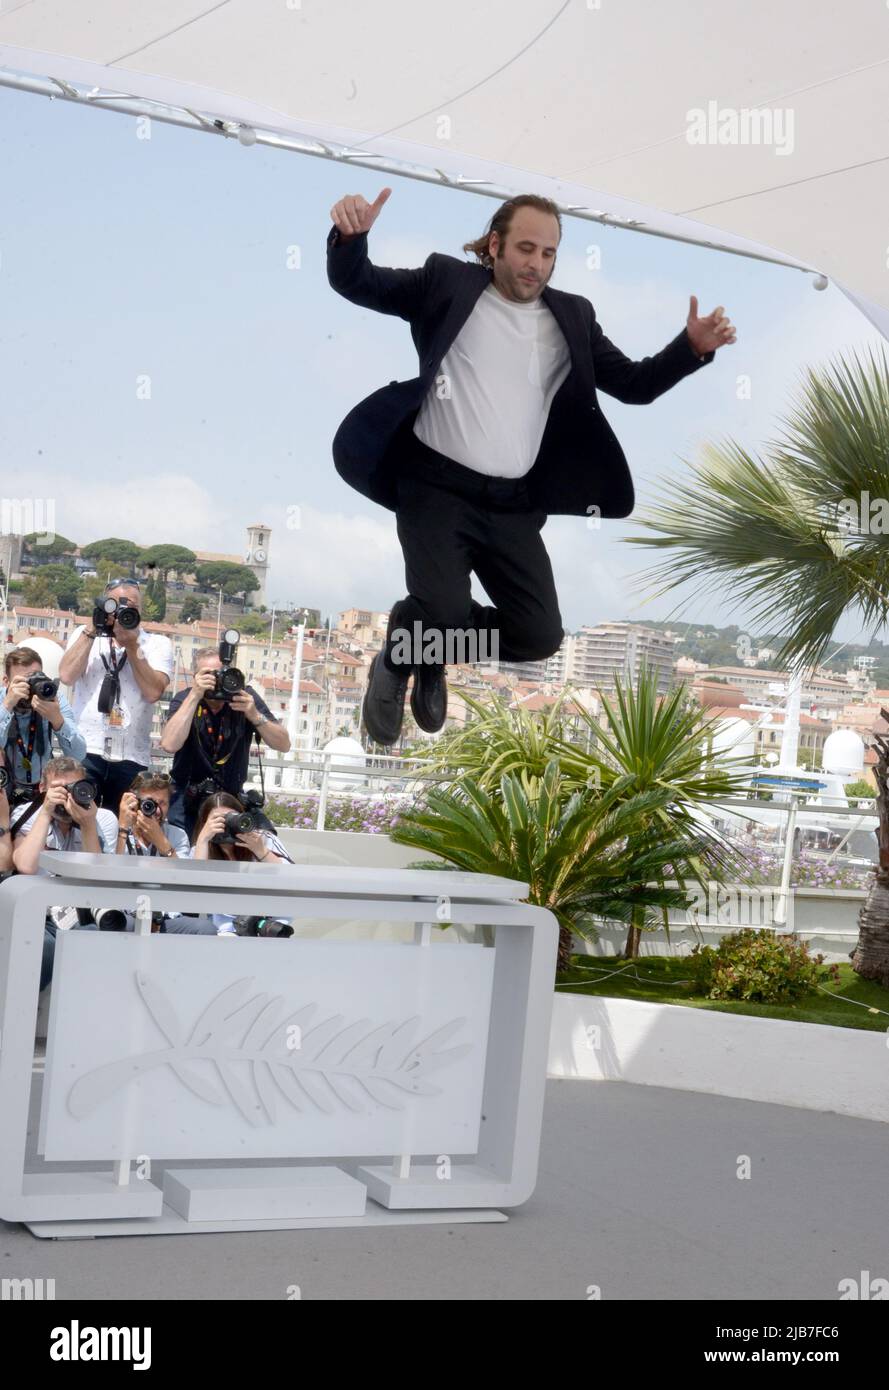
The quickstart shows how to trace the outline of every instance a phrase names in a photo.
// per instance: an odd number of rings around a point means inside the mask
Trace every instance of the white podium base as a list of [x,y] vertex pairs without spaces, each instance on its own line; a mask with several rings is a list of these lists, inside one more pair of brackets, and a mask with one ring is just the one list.
[[386,1210],[369,1200],[364,1216],[288,1218],[266,1220],[188,1221],[168,1206],[164,1206],[161,1216],[151,1219],[131,1219],[37,1222],[28,1221],[24,1223],[34,1236],[42,1238],[72,1240],[114,1236],[194,1234],[219,1232],[314,1229],[344,1227],[403,1225],[444,1225],[506,1222],[508,1218],[506,1213],[495,1209],[416,1210],[408,1211]]
[[164,1202],[190,1223],[212,1221],[298,1219],[321,1217],[363,1216],[366,1203],[366,1186],[333,1165],[321,1166],[293,1166],[187,1169],[166,1169],[163,1182]]

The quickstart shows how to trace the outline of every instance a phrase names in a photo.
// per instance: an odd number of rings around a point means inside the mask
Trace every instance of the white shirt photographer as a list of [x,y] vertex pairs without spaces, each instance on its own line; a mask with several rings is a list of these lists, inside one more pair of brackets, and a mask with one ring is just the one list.
[[[155,704],[145,698],[127,660],[119,672],[120,688],[120,725],[98,710],[98,697],[107,672],[101,656],[110,662],[111,641],[106,637],[97,637],[93,642],[83,673],[73,685],[71,703],[77,725],[85,739],[88,753],[115,761],[131,761],[146,766],[151,762],[150,734],[153,720]],[[173,669],[173,648],[170,639],[161,634],[149,633],[140,626],[138,638],[138,652],[152,668],[171,677]],[[86,626],[81,624],[72,632],[65,649],[70,650]],[[118,667],[124,652],[118,644],[114,642],[114,652]],[[106,753],[106,739],[110,739],[110,751]]]
[[[49,851],[80,852],[83,848],[80,826],[74,822],[53,818],[47,830],[44,848]],[[109,810],[99,808],[96,813],[96,828],[102,852],[114,855],[117,836],[118,824],[116,816]],[[30,805],[26,803],[13,808],[10,819],[10,828],[19,838],[28,835],[35,827],[36,813],[30,815],[26,823],[17,829],[18,823],[30,809]],[[58,929],[66,930],[77,925],[78,920],[76,908],[68,906],[51,906],[48,911]]]
[[[81,827],[74,822],[53,818],[48,828],[45,843],[45,849],[66,852],[82,852]],[[118,827],[117,817],[109,810],[98,808],[96,814],[96,828],[103,853],[115,853]],[[36,813],[29,816],[28,821],[17,830],[18,823],[30,809],[29,802],[17,806],[11,811],[10,828],[17,836],[26,836],[34,828]]]

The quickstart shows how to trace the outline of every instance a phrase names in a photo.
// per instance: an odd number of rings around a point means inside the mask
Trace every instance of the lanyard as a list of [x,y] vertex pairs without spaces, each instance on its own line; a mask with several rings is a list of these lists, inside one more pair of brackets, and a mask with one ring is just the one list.
[[126,833],[127,853],[150,857],[157,855],[156,845],[152,845],[146,850],[140,845],[133,834],[131,829],[128,829]]
[[120,701],[120,674],[127,661],[127,652],[123,651],[121,658],[117,660],[115,655],[113,639],[109,639],[110,664],[104,653],[99,654],[106,671],[98,697],[97,705],[99,712],[105,714],[109,713],[113,706],[118,705]]
[[209,741],[210,747],[206,750],[209,757],[214,766],[224,766],[233,751],[233,746],[224,756],[220,757],[220,750],[226,737],[231,735],[231,730],[225,717],[226,711],[224,707],[220,712],[218,727],[214,730],[212,711],[200,703],[197,711],[199,740],[203,743]]
[[36,734],[38,717],[36,712],[32,712],[29,723],[27,750],[21,734],[18,718],[14,718],[16,745],[21,755],[23,765],[26,771],[26,782],[30,787],[32,780],[32,756]]

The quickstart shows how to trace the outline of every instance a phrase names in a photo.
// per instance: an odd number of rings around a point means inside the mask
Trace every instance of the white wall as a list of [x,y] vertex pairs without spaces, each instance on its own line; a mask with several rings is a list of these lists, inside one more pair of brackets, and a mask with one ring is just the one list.
[[889,1122],[889,1037],[886,1033],[744,1016],[679,1006],[555,992],[548,1069],[549,1076],[604,1080],[612,1079],[828,1111]]

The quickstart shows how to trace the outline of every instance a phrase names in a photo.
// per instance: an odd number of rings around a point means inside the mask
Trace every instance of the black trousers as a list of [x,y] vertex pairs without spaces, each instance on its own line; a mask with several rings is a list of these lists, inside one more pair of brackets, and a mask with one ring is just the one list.
[[[540,534],[547,514],[531,508],[525,479],[492,478],[447,458],[413,436],[398,476],[397,530],[405,561],[408,595],[392,609],[386,653],[390,666],[398,661],[394,629],[408,630],[413,638],[416,623],[421,623],[423,633],[474,631],[484,659],[518,662],[540,660],[558,651],[564,635],[550,560]],[[484,606],[471,598],[471,576],[474,572],[493,603]]]
[[83,765],[90,780],[97,784],[97,802],[100,807],[111,810],[117,816],[123,793],[128,790],[138,773],[146,770],[145,766],[132,760],[115,761],[107,760],[100,755],[88,753],[83,760]]

